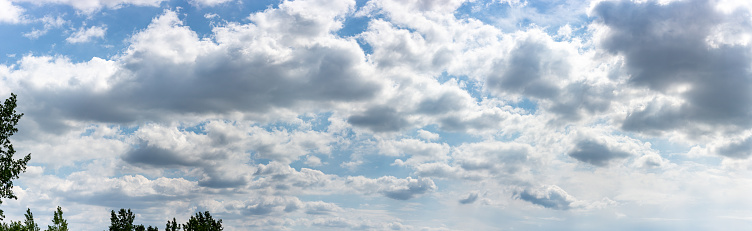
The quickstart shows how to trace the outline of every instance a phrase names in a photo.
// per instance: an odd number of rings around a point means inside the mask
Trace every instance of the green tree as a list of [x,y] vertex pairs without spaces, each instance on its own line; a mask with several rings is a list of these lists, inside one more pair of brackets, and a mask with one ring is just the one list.
[[215,221],[207,210],[203,213],[199,212],[195,216],[191,216],[188,222],[183,225],[183,231],[222,231],[223,229],[221,224],[223,220]]
[[25,221],[24,223],[25,231],[40,231],[39,225],[35,223],[33,218],[33,214],[32,214],[30,209],[28,207],[25,216]]
[[133,223],[135,216],[130,209],[126,210],[122,208],[119,211],[117,217],[114,210],[111,211],[111,224],[109,227],[109,231],[134,231],[135,227]]
[[1,226],[0,224],[0,231],[25,231],[23,223],[22,223],[19,221],[13,221],[9,224],[7,223],[3,223]]
[[68,225],[66,220],[64,219],[63,218],[63,212],[60,206],[58,206],[56,211],[53,216],[52,223],[53,221],[53,226],[48,226],[48,227],[47,231],[69,231],[67,225]]
[[[4,104],[0,108],[0,205],[2,202],[1,198],[18,199],[12,191],[13,185],[12,180],[17,179],[19,174],[25,172],[26,168],[26,165],[31,158],[30,154],[28,154],[23,158],[17,160],[13,158],[15,151],[11,143],[9,138],[19,130],[16,127],[20,118],[23,116],[23,113],[17,113],[15,109],[16,107],[16,95],[11,92],[11,97],[5,100]],[[0,209],[0,220],[4,218],[3,211]]]
[[145,230],[148,231],[158,231],[158,228],[157,227],[147,226],[149,227]]
[[175,218],[174,217],[172,221],[169,221],[168,219],[165,230],[168,231],[178,231],[180,227],[177,223]]

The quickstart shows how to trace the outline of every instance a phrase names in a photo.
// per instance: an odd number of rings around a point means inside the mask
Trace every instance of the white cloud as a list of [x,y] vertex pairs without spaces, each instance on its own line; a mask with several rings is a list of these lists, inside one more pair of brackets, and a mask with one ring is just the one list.
[[377,193],[396,200],[407,200],[438,189],[430,178],[421,178],[415,179],[408,177],[405,179],[401,179],[391,176],[385,176],[375,179],[371,179],[360,176],[356,176],[354,177],[347,177],[346,184],[355,189],[366,194],[372,194]]
[[[44,23],[44,29],[26,30],[28,38],[39,38],[52,29],[79,22],[101,22],[103,26],[84,26],[72,32],[67,42],[48,52],[32,52],[0,64],[0,94],[18,93],[20,111],[25,113],[13,142],[20,153],[32,153],[32,163],[14,188],[20,199],[2,203],[10,219],[19,219],[26,207],[51,215],[50,205],[62,204],[73,227],[106,227],[109,208],[132,207],[145,225],[163,224],[166,219],[186,220],[195,211],[210,210],[231,229],[406,229],[494,229],[501,223],[517,230],[549,230],[589,220],[597,230],[638,223],[653,229],[653,224],[640,218],[665,216],[693,225],[695,221],[722,223],[698,211],[713,211],[728,217],[749,217],[741,212],[752,204],[745,171],[752,169],[750,127],[738,118],[748,118],[749,42],[749,6],[697,0],[660,2],[611,1],[594,3],[590,14],[596,21],[584,26],[583,2],[567,1],[548,4],[534,1],[369,1],[359,9],[355,1],[283,1],[258,11],[247,3],[227,5],[227,1],[194,1],[184,7],[218,7],[216,12],[196,16],[194,9],[163,10],[150,21],[141,17],[146,28],[121,28],[103,19],[118,14],[117,7],[161,5],[163,1],[47,1],[38,4],[71,5],[81,13],[69,18],[50,16],[23,22]],[[85,59],[66,52],[71,43],[110,39],[126,30],[129,35],[120,53]],[[509,14],[496,14],[501,3]],[[477,214],[496,214],[492,219]]]
[[401,140],[389,140],[380,142],[378,148],[381,154],[395,156],[407,156],[408,158],[403,163],[413,165],[428,162],[445,162],[450,158],[448,156],[450,148],[448,144],[429,143],[414,139],[403,139]]
[[13,24],[20,23],[24,21],[24,16],[23,14],[25,10],[22,8],[13,4],[10,0],[0,0],[0,23],[8,23]]
[[316,167],[317,166],[321,166],[322,164],[322,162],[320,158],[311,155],[306,158],[305,164],[309,165],[310,166]]
[[48,31],[52,29],[61,28],[65,24],[69,23],[69,21],[64,20],[61,16],[53,17],[49,15],[45,15],[43,18],[34,20],[35,21],[39,21],[43,23],[43,29],[32,29],[32,31],[23,34],[23,36],[32,39],[36,39],[43,35],[45,35]]
[[85,43],[90,41],[94,38],[104,38],[107,28],[103,26],[93,26],[88,28],[80,28],[69,37],[65,39],[69,43]]

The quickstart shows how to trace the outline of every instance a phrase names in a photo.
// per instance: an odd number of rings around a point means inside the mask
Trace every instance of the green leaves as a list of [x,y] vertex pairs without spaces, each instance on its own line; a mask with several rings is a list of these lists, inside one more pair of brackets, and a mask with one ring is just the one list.
[[[25,231],[40,231],[39,225],[35,223],[33,218],[33,214],[32,214],[30,209],[28,207],[25,215],[24,228]],[[61,213],[61,218],[62,216],[62,211]]]
[[[26,165],[31,158],[30,153],[23,158],[17,160],[13,158],[15,151],[11,143],[9,138],[19,130],[16,127],[23,113],[17,113],[15,109],[17,105],[16,102],[16,95],[11,93],[11,97],[5,100],[4,104],[0,108],[0,204],[2,204],[2,198],[17,199],[12,190],[13,186],[12,180],[17,179],[19,174],[26,171]],[[3,211],[0,209],[0,219],[4,219]]]
[[203,213],[199,212],[195,216],[191,216],[189,220],[183,227],[183,231],[222,231],[223,229],[221,224],[223,220],[215,221],[207,210]]
[[53,216],[52,223],[53,221],[53,225],[48,227],[47,231],[68,231],[67,222],[63,217],[63,212],[60,206],[58,206],[56,211]]
[[[135,217],[134,213],[130,209],[126,210],[121,208],[116,216],[114,209],[111,212],[111,224],[108,231],[132,231],[136,228],[133,224]],[[143,226],[140,227],[143,228]]]

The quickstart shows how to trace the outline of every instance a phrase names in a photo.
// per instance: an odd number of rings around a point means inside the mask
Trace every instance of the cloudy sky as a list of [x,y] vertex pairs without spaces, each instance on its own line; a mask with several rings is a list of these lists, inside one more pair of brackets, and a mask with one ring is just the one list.
[[752,2],[732,0],[589,1],[573,0],[294,0],[0,0],[0,96],[18,95],[19,111],[25,113],[13,141],[19,154],[33,154],[27,170],[14,184],[18,200],[4,200],[1,208],[10,220],[21,220],[29,207],[43,226],[49,225],[55,206],[62,206],[72,230],[103,230],[109,225],[109,210],[129,207],[138,215],[135,223],[162,227],[172,217],[184,221],[195,212],[207,210],[224,221],[226,230],[607,230],[741,230],[752,225],[752,29]]

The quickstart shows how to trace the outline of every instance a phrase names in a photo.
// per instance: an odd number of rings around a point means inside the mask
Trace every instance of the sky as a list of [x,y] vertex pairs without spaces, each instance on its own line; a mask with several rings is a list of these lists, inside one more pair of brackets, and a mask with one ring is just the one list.
[[26,171],[13,184],[18,200],[2,200],[7,220],[21,220],[29,207],[42,227],[51,224],[53,211],[60,205],[72,230],[106,230],[110,211],[128,207],[137,215],[134,223],[160,227],[174,217],[183,222],[199,210],[222,219],[225,230],[745,230],[752,225],[752,27],[752,2],[729,0],[285,0],[0,0],[0,98],[18,94],[18,111],[24,113],[12,140],[18,156],[32,153]]

